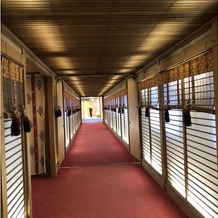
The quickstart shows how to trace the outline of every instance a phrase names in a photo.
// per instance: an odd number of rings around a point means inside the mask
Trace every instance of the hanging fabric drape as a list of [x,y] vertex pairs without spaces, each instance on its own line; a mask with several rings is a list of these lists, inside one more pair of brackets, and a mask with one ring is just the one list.
[[12,118],[11,131],[11,135],[13,136],[17,136],[21,134],[21,115],[22,113],[21,108],[24,103],[23,97],[24,93],[23,88],[23,66],[6,57],[2,54],[1,61],[1,71],[3,84],[4,112],[4,116],[9,118],[10,117]]
[[[214,109],[213,82],[213,55],[212,50],[209,50],[188,61],[166,71],[160,73],[154,77],[141,82],[139,86],[142,96],[144,96],[141,100],[146,107],[146,116],[149,116],[149,109],[150,107],[154,108],[153,102],[150,102],[150,89],[155,86],[159,86],[162,85],[164,90],[164,101],[169,102],[168,109],[183,109],[188,100],[192,109],[196,111],[201,111],[209,113],[213,113]],[[168,116],[168,112],[166,110],[166,116]],[[159,109],[165,110],[165,107]],[[184,97],[182,100],[182,95]]]
[[26,81],[27,82],[26,87],[27,99],[26,112],[24,109],[24,116],[25,112],[29,119],[31,127],[33,125],[32,131],[27,134],[27,145],[29,148],[30,155],[31,171],[32,175],[42,174],[46,172],[45,161],[45,139],[46,135],[45,128],[45,98],[44,77],[39,74],[32,74],[29,76],[28,74]]
[[190,107],[190,102],[188,101],[187,100],[184,106],[184,112],[183,121],[185,126],[191,126],[191,122]]

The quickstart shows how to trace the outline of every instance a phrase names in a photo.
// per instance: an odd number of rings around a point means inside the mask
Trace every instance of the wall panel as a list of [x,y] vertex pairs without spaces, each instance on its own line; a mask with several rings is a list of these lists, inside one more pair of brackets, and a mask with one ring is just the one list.
[[182,111],[180,110],[170,110],[169,113],[170,117],[170,121],[169,123],[165,123],[166,141],[167,157],[167,165],[168,181],[167,179],[168,184],[172,186],[185,198],[186,196],[185,175],[185,158],[184,160],[185,154],[184,147],[183,130]]
[[24,191],[25,193],[24,178],[23,157],[22,140],[21,135],[11,137],[11,128],[12,120],[10,119],[5,119],[4,124],[4,130],[5,146],[6,168],[6,176],[7,198],[7,210],[8,218],[21,217],[19,218],[25,217],[25,198]]
[[196,112],[191,112],[192,120],[192,126],[187,128],[187,149],[188,171],[188,201],[192,203],[205,217],[218,217],[218,184],[217,161],[217,155],[216,136],[215,115]]

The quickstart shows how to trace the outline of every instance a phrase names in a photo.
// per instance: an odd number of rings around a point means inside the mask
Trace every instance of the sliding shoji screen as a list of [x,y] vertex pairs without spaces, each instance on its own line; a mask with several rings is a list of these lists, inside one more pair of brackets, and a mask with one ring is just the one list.
[[78,114],[76,110],[77,105],[74,97],[72,97],[72,113],[73,127],[72,131],[73,135],[73,137],[75,133],[77,128],[77,116]]
[[141,110],[141,123],[142,139],[142,158],[145,160],[150,164],[151,164],[151,157],[150,140],[150,130],[149,126],[150,126],[149,118],[145,116],[146,112],[146,110],[147,109],[143,108]]
[[65,147],[69,146],[69,144],[71,141],[76,132],[77,129],[81,122],[81,108],[79,103],[79,99],[77,95],[74,91],[68,89],[68,87],[65,87],[64,96],[64,123],[65,141]]
[[142,89],[140,93],[141,105],[141,124],[142,142],[142,158],[148,162],[150,165],[151,163],[151,157],[150,140],[150,121],[149,117],[146,117],[146,106],[145,108],[146,102],[146,98],[148,103],[148,89]]
[[[182,101],[181,103],[182,95],[182,87],[181,80],[182,79],[178,79],[178,74],[177,68],[176,70],[170,70],[168,73],[168,83],[163,84],[164,94],[164,101],[165,105],[169,105],[171,110],[169,112],[170,122],[165,122],[166,147],[167,163],[167,176],[168,174],[167,181],[168,185],[170,185],[185,198],[186,196],[186,187],[185,180],[186,182],[185,171],[185,152],[183,132],[183,116],[181,107]],[[175,79],[179,80],[174,81]],[[179,108],[181,109],[176,109]]]
[[[155,170],[155,165],[152,165],[153,158],[156,163],[161,163],[161,160],[166,160],[166,189],[173,192],[188,205],[191,205],[205,217],[218,218],[218,184],[217,161],[216,121],[214,103],[214,83],[212,50],[206,52],[180,65],[161,73],[154,78],[145,81],[141,83],[140,89],[142,113],[141,119],[142,133],[143,160],[151,165]],[[163,91],[163,95],[159,94],[159,99],[162,99],[160,111],[165,115],[169,112],[169,120],[160,120],[157,111],[153,102],[156,102],[157,90]],[[159,141],[155,139],[159,133],[159,126],[158,119],[163,125],[163,145],[167,150],[161,154],[166,155],[160,158],[159,148]],[[190,123],[187,122],[187,110],[192,118]],[[146,118],[146,108],[150,110],[150,114]],[[159,90],[154,86],[158,84]]]
[[111,101],[107,100],[107,108],[106,112],[107,116],[107,123],[109,127],[110,125],[110,102]]
[[188,183],[187,198],[189,202],[193,205],[206,217],[218,217],[218,186],[217,163],[217,157],[216,136],[215,115],[199,112],[191,112],[192,120],[192,126],[187,128],[187,150],[188,172]]
[[108,125],[109,123],[109,109],[108,108],[110,107],[106,106],[107,109],[105,109],[105,121]]
[[69,104],[68,95],[65,91],[64,93],[64,121],[65,137],[65,147],[67,147],[70,141],[70,135],[69,137],[70,131],[69,133],[70,127],[70,126],[68,114],[68,109],[67,111]]
[[[123,140],[125,136],[125,120],[124,113],[124,109],[122,106],[121,113],[121,136]],[[121,99],[123,103],[123,96]]]
[[114,129],[113,128],[113,99],[110,99],[110,106],[109,115],[110,119],[108,120],[110,120],[109,125],[110,123],[110,128]]
[[[187,174],[188,178],[188,192],[187,197],[188,201],[192,204],[206,217],[218,217],[218,184],[217,161],[217,157],[215,115],[210,113],[204,113],[193,110],[191,111],[192,123],[191,127],[187,127],[187,152],[188,170]],[[193,81],[191,86],[193,95],[193,99],[194,105],[196,110],[200,109],[201,110],[205,109],[206,110],[212,111],[214,106],[214,82],[213,71],[192,76]],[[196,60],[198,65],[202,62],[202,58],[206,58],[203,56]]]
[[206,217],[218,217],[218,185],[217,162],[217,157],[215,115],[212,113],[214,109],[214,78],[213,73],[212,52],[208,52],[190,61],[190,70],[189,77],[184,79],[184,88],[185,100],[189,99],[192,105],[191,116],[191,126],[186,127],[187,163],[187,200],[200,212]]
[[107,100],[107,119],[108,123],[107,121],[109,128],[111,125],[111,114],[110,112],[111,108],[111,104],[110,106],[111,102],[109,98]]
[[104,99],[104,120],[106,123],[107,125],[109,122],[109,106],[108,99]]
[[73,108],[74,114],[73,112],[74,126],[74,134],[75,134],[80,124],[81,118],[81,111],[80,102],[78,97],[73,97]]
[[151,164],[154,169],[160,174],[162,174],[162,162],[161,151],[160,132],[160,112],[158,108],[159,103],[158,98],[158,86],[154,86],[156,87],[152,87],[150,92],[151,94],[151,103],[150,101],[151,106],[156,107],[156,109],[150,109],[150,128],[151,134],[150,133],[151,152]]
[[184,144],[183,131],[182,110],[170,110],[169,113],[170,118],[170,122],[165,124],[166,140],[167,165],[168,184],[172,185],[175,190],[176,190],[184,197],[186,196],[185,175],[185,158],[184,160],[185,155]]
[[3,56],[2,55],[1,62],[1,66],[2,71],[1,71],[3,91],[3,106],[4,112],[9,117],[4,119],[4,149],[5,153],[3,154],[5,158],[6,176],[5,180],[6,182],[6,199],[2,199],[2,202],[6,200],[7,208],[7,214],[8,218],[20,217],[23,218],[25,217],[25,208],[26,204],[25,199],[25,193],[26,189],[24,179],[24,159],[23,154],[24,150],[22,138],[22,127],[17,125],[13,128],[20,131],[13,132],[11,127],[13,118],[12,111],[12,107],[16,109],[16,113],[19,118],[18,122],[22,122],[21,121],[20,117],[22,113],[21,107],[24,105],[23,72],[23,67]]
[[73,103],[72,96],[69,96],[69,106],[71,110],[71,116],[69,116],[69,122],[70,126],[69,124],[70,128],[70,140],[73,136],[74,131],[73,116],[72,110],[73,106]]
[[114,131],[125,143],[129,144],[129,131],[128,110],[127,94],[126,85],[126,81],[124,81],[124,82],[106,94],[107,97],[104,98],[104,107],[105,115],[104,119],[110,128],[114,130]]
[[116,97],[116,106],[117,104],[116,112],[117,126],[117,133],[120,137],[121,135],[121,118],[120,113],[121,115],[120,105],[121,107],[120,100],[120,96]]
[[159,103],[158,86],[153,83],[153,80],[148,80],[144,85],[143,83],[142,87],[140,95],[141,103],[140,103],[142,108],[141,109],[142,113],[141,120],[142,142],[143,159],[151,165],[154,170],[160,174],[162,174],[162,160],[161,153],[160,130],[160,118]]
[[114,95],[113,97],[113,104],[112,113],[113,125],[113,129],[116,133],[117,130],[116,119],[116,106],[115,108],[116,102],[115,104],[116,99]]
[[[168,174],[168,180],[175,189],[193,206],[204,216],[214,218],[218,217],[218,187],[216,134],[215,117],[213,113],[214,109],[214,82],[212,56],[212,52],[210,51],[178,67],[177,68],[177,80],[168,84],[168,97],[173,96],[177,91],[177,98],[171,99],[170,104],[172,110],[169,111],[170,115],[170,123],[165,123],[166,135],[167,152]],[[183,97],[182,103],[189,102],[190,104],[191,125],[183,127],[185,117],[181,109],[174,109],[175,105],[178,108],[184,108],[181,106],[181,92]],[[175,118],[175,112],[177,121],[174,126]],[[173,161],[174,168],[170,169]],[[181,83],[183,84],[183,88],[181,88]],[[169,88],[174,85],[175,88]],[[177,102],[177,105],[176,105],[172,102]],[[171,141],[169,144],[169,137]]]
[[75,110],[76,106],[76,103],[74,97],[72,97],[72,135],[73,137],[75,133],[77,128],[77,114]]
[[21,135],[12,137],[11,134],[10,128],[12,123],[12,119],[6,119],[4,123],[5,135],[4,134],[5,139],[5,143],[6,165],[6,172],[7,190],[7,194],[8,218],[17,217],[24,217],[24,206],[25,208],[24,199],[24,182],[23,173],[24,175],[23,168],[22,146],[22,140]]
[[166,151],[167,165],[167,184],[171,186],[179,193],[185,198],[186,196],[186,186],[185,163],[185,153],[183,124],[182,101],[182,81],[179,76],[179,72],[183,72],[185,68],[188,71],[188,65],[186,64],[181,67],[169,70],[166,74],[165,79],[168,83],[163,84],[164,100],[165,107],[169,106],[169,111],[170,122],[165,122]]
[[128,113],[128,105],[127,94],[125,93],[122,97],[123,108],[122,115],[122,137],[124,141],[128,144],[129,144],[129,128]]

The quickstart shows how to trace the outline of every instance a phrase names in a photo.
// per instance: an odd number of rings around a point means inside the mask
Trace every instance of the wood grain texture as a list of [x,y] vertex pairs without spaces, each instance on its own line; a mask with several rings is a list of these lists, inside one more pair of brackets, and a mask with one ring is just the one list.
[[[33,0],[29,1],[17,0],[2,0],[2,22],[38,57],[57,75],[62,77],[80,96],[102,96],[129,76],[137,72],[152,61],[209,20],[217,14],[216,8],[217,1],[211,0],[206,0],[186,1],[180,0],[176,1],[172,0],[163,1],[155,0],[144,0],[140,1],[128,0],[117,0],[101,1],[95,0],[75,1],[65,0],[61,1],[55,0]],[[36,70],[30,63],[27,67],[27,73]],[[71,79],[77,78],[77,82]]]

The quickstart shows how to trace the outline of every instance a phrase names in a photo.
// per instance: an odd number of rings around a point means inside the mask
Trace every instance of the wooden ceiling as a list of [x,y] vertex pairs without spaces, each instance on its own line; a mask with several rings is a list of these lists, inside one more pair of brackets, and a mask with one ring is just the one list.
[[[149,63],[161,54],[198,28],[217,14],[217,0],[116,0],[6,0],[2,0],[2,22],[10,30],[43,62],[58,76],[60,77],[81,96],[101,96]],[[35,67],[28,63],[27,72],[35,71]]]

